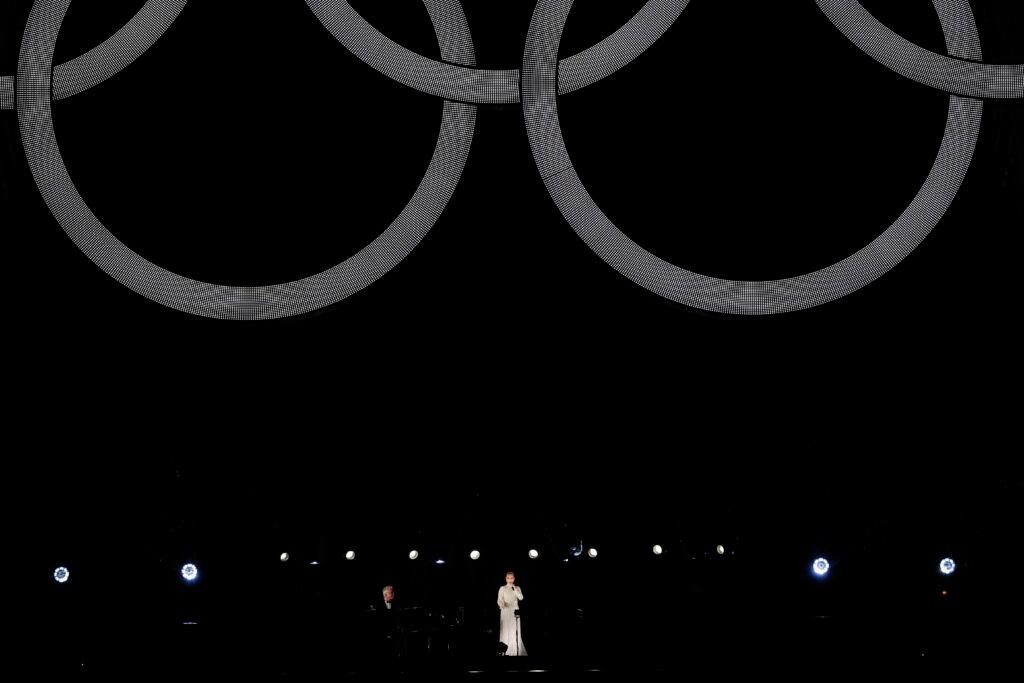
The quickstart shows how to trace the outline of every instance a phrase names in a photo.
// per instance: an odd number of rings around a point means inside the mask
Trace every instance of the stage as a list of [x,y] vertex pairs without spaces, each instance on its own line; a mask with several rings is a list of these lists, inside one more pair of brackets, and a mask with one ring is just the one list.
[[960,622],[899,620],[881,615],[870,620],[847,621],[820,617],[795,623],[792,619],[720,618],[704,625],[688,621],[685,627],[648,643],[638,643],[629,635],[635,624],[627,624],[615,635],[621,642],[585,651],[555,651],[559,644],[550,642],[539,655],[526,657],[497,657],[491,652],[421,655],[378,661],[356,651],[338,631],[301,626],[285,630],[278,624],[196,625],[141,630],[113,629],[80,634],[65,631],[36,672],[63,677],[72,675],[96,680],[134,676],[145,680],[219,676],[264,679],[321,680],[326,677],[441,676],[446,680],[532,674],[551,678],[621,676],[644,680],[665,680],[694,675],[736,680],[767,674],[838,677],[852,673],[940,674],[959,667],[985,667],[1012,662],[1019,645],[1012,629],[1006,630],[989,621]]

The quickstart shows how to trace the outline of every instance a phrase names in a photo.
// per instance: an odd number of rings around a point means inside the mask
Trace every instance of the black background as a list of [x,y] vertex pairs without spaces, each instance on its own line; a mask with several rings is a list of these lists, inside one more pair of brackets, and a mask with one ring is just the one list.
[[[44,579],[41,615],[112,624],[200,622],[320,624],[374,594],[384,574],[415,602],[491,595],[507,565],[516,567],[551,618],[534,640],[543,655],[566,647],[565,609],[593,587],[614,584],[617,595],[596,625],[652,623],[637,616],[668,592],[697,615],[737,609],[752,633],[768,618],[901,613],[926,623],[937,609],[991,616],[1018,603],[1020,481],[1007,458],[1017,450],[1017,260],[1024,180],[1024,104],[988,101],[975,161],[946,218],[917,250],[882,279],[837,302],[803,312],[756,319],[704,313],[666,302],[624,279],[589,251],[557,213],[532,163],[519,106],[482,106],[466,172],[444,216],[408,259],[364,291],[330,308],[289,320],[242,323],[195,318],[151,303],[110,279],[79,253],[49,214],[28,173],[14,112],[0,114],[11,442],[26,444],[33,577],[45,576],[58,561],[76,566],[73,602]],[[148,259],[190,277],[238,285],[268,284],[314,273],[354,253],[385,228],[412,194],[433,150],[442,104],[379,76],[335,43],[302,2],[193,2],[152,49],[111,81],[53,106],[64,161],[84,198],[112,232]],[[581,177],[603,210],[642,247],[685,267],[722,278],[782,278],[826,266],[865,244],[891,223],[918,190],[938,150],[949,98],[887,72],[846,42],[811,3],[693,1],[672,29],[637,61],[604,81],[559,100],[564,136]],[[481,67],[518,66],[533,2],[464,1]],[[104,40],[136,12],[142,1],[91,3],[73,2],[56,47],[63,62]],[[438,57],[427,13],[418,1],[352,3],[377,28],[412,50]],[[1024,63],[1019,3],[973,3],[987,62]],[[616,30],[642,2],[576,3],[560,51],[571,55]],[[924,47],[944,52],[940,26],[929,1],[863,3],[885,24]],[[488,537],[482,564],[455,563],[446,579],[399,562],[411,542],[454,557]],[[0,6],[0,72],[13,74],[29,2]],[[824,594],[806,577],[806,558],[823,551],[854,568]],[[953,604],[939,600],[935,557],[948,552],[966,557]],[[633,564],[626,549],[646,553],[656,529],[679,546],[674,565]],[[566,536],[601,547],[601,560],[557,574]],[[197,557],[205,573],[199,592],[185,593],[173,575],[185,555]],[[375,557],[351,570],[339,557],[351,541]],[[903,639],[896,619],[893,639],[915,655],[930,636]],[[530,543],[545,544],[544,564],[522,567]],[[689,635],[717,631],[695,618],[683,627]],[[894,556],[905,556],[913,569],[893,579]],[[705,555],[723,537],[736,556]],[[307,575],[314,556],[331,579]],[[285,567],[275,558],[287,546],[297,559]],[[626,640],[649,647],[643,628]]]

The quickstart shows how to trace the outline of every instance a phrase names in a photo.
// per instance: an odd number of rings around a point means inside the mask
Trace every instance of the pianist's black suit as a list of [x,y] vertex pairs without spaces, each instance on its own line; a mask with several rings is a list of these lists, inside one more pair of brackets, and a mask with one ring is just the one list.
[[372,612],[374,631],[380,647],[380,654],[386,658],[402,657],[404,653],[404,632],[402,626],[401,607],[397,600],[393,600],[389,610],[384,600],[379,600],[372,607]]

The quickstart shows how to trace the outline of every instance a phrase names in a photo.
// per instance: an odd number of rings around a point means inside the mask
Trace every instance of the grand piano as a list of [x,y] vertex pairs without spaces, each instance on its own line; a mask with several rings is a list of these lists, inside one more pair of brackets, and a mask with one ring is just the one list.
[[384,610],[374,607],[363,611],[367,628],[365,632],[375,649],[379,649],[384,656],[410,657],[422,657],[452,654],[458,651],[459,643],[465,623],[465,612],[463,607],[434,607],[410,606]]

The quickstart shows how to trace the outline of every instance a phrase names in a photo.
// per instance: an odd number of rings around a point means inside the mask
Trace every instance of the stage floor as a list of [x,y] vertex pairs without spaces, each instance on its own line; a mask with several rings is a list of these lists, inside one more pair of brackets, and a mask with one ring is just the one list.
[[1018,630],[993,621],[966,623],[953,630],[898,623],[897,621],[821,620],[780,621],[773,630],[761,622],[738,621],[731,631],[722,623],[712,624],[703,632],[690,626],[648,648],[623,636],[621,648],[604,643],[601,650],[556,651],[553,644],[537,640],[537,655],[526,657],[502,657],[476,652],[386,658],[354,650],[328,632],[298,629],[285,632],[271,628],[183,625],[173,628],[98,631],[50,637],[49,646],[39,653],[40,671],[61,678],[185,679],[208,675],[266,679],[296,679],[408,677],[440,678],[446,680],[532,674],[549,678],[627,676],[632,680],[662,680],[689,675],[741,678],[775,672],[785,675],[843,675],[852,672],[942,674],[960,666],[993,666],[1009,660],[1019,650]]

